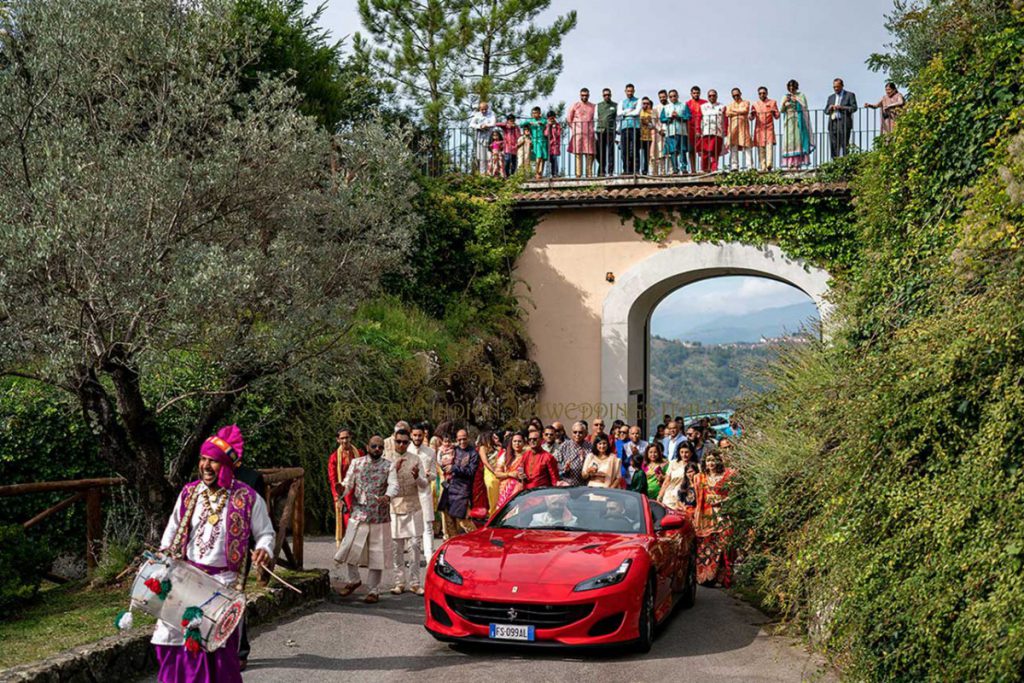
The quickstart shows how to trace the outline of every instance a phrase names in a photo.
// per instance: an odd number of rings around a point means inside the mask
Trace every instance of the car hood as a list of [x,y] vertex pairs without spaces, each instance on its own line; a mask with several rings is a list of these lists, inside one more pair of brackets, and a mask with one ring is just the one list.
[[646,546],[647,536],[552,530],[484,529],[477,532],[455,538],[445,545],[445,559],[467,580],[481,585],[510,583],[519,585],[534,584],[574,586],[581,581],[617,567],[623,559],[634,555]]

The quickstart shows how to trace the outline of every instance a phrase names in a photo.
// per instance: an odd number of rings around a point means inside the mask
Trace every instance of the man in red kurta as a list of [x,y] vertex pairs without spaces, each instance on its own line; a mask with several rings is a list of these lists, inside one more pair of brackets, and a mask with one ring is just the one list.
[[336,546],[340,546],[341,541],[348,523],[349,515],[352,505],[351,494],[344,499],[347,504],[344,511],[339,497],[342,491],[341,483],[344,479],[352,460],[364,454],[351,444],[351,433],[349,429],[341,428],[337,435],[338,448],[329,455],[328,466],[328,477],[335,507],[336,525]]
[[524,483],[524,488],[528,490],[537,488],[557,485],[559,480],[557,462],[552,454],[543,449],[539,432],[531,432],[529,436],[529,446],[524,453],[517,477]]
[[688,123],[689,147],[689,159],[691,172],[697,172],[697,167],[696,163],[697,155],[697,142],[701,135],[701,123],[702,117],[701,106],[708,101],[701,98],[701,90],[697,85],[691,88],[691,98],[686,102],[686,106],[690,113],[690,118]]

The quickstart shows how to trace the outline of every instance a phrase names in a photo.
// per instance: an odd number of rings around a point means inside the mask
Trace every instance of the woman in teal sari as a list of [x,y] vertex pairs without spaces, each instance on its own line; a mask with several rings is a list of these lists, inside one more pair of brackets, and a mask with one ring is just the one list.
[[782,137],[781,154],[783,167],[798,168],[811,163],[811,154],[814,149],[811,121],[806,98],[799,90],[799,83],[795,80],[790,80],[787,84],[788,93],[780,104],[782,115]]

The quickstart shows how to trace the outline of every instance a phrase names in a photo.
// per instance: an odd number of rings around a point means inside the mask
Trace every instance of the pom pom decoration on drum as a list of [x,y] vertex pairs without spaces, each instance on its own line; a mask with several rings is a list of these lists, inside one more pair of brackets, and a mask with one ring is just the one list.
[[146,552],[131,591],[131,607],[140,609],[163,622],[173,630],[182,633],[186,648],[192,651],[204,650],[210,653],[223,646],[241,620],[245,609],[245,598],[243,593],[224,585],[205,572],[183,561]]

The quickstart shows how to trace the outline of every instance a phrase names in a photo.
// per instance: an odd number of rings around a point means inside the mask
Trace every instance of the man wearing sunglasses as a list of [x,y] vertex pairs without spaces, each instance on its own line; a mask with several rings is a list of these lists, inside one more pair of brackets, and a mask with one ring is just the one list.
[[541,444],[541,434],[536,431],[530,431],[528,437],[528,446],[523,456],[517,475],[526,490],[537,488],[556,485],[560,479],[556,460]]
[[367,444],[367,457],[358,458],[352,462],[343,482],[342,500],[351,492],[353,502],[349,524],[339,549],[334,559],[337,564],[346,566],[348,581],[339,591],[340,597],[348,596],[361,585],[359,566],[368,567],[367,582],[369,590],[364,601],[371,604],[379,602],[379,586],[386,563],[386,556],[391,550],[390,502],[399,492],[399,484],[395,465],[383,458],[384,440],[379,436],[374,435]]
[[572,426],[570,439],[564,442],[559,448],[556,455],[559,477],[559,485],[566,486],[578,486],[583,485],[582,472],[582,467],[590,448],[586,440],[588,430],[586,424],[582,422],[575,422]]
[[[394,433],[394,455],[392,459],[398,482],[398,494],[391,499],[391,531],[395,584],[391,592],[398,595],[406,589],[418,595],[423,594],[420,576],[420,562],[422,558],[422,538],[424,530],[424,520],[419,493],[429,488],[419,456],[416,451],[409,450],[411,439],[410,430],[400,429]],[[405,553],[407,547],[410,551],[408,582],[406,582]]]

